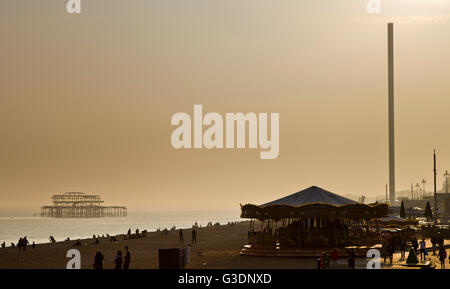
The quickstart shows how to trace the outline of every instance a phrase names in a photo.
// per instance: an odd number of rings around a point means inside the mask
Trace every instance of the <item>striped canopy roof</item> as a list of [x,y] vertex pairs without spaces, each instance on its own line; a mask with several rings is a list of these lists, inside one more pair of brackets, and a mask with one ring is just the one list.
[[271,202],[260,205],[260,207],[264,207],[272,205],[286,205],[295,207],[304,205],[309,204],[317,203],[328,204],[336,206],[346,205],[351,204],[356,204],[357,202],[353,200],[343,197],[321,188],[316,186],[311,186],[311,187],[279,199],[275,200]]

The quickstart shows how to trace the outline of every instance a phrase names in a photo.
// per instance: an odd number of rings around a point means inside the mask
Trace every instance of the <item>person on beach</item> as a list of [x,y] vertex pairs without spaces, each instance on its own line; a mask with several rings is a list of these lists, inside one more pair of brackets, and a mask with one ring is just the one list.
[[356,259],[355,253],[353,249],[354,248],[350,248],[348,251],[348,265],[349,269],[355,269],[355,257]]
[[32,245],[31,245],[34,250],[36,247],[36,245],[34,241],[33,241]]
[[400,242],[400,246],[399,244],[401,256],[401,260],[405,259],[406,243],[404,239],[403,238]]
[[330,256],[331,261],[330,264],[332,269],[336,269],[337,267],[338,260],[339,256],[338,250],[336,247],[332,252]]
[[20,237],[17,243],[17,246],[20,252],[22,249],[22,238]]
[[94,262],[93,267],[98,270],[103,269],[103,263],[104,257],[101,251],[97,251],[94,257]]
[[2,248],[5,248],[6,246],[5,240],[1,245]]
[[195,244],[196,244],[197,240],[197,232],[195,228],[195,226],[192,230],[192,242],[190,243]]
[[56,241],[53,236],[50,236],[49,239],[50,243],[55,243]]
[[424,239],[423,238],[419,245],[420,253],[420,258],[421,262],[424,261],[425,261],[425,254],[426,244]]
[[390,242],[388,246],[388,251],[390,263],[391,265],[393,262],[393,256],[395,252],[395,248],[392,242]]
[[389,254],[388,253],[388,244],[386,240],[384,240],[384,241],[381,248],[381,256],[383,257],[384,261],[385,264],[386,262],[386,260]]
[[124,260],[123,267],[124,270],[128,270],[130,265],[131,255],[130,250],[129,252],[129,247],[127,246],[125,246],[125,256]]
[[27,240],[27,236],[23,236],[25,237],[22,239],[22,247],[23,251],[25,251],[27,247],[28,244],[29,246],[29,241]]
[[433,250],[433,256],[437,255],[436,254],[436,248],[437,240],[436,235],[433,235],[431,239],[432,246]]
[[183,235],[182,229],[179,229],[179,239],[180,247],[182,248],[184,244]]
[[446,251],[442,245],[441,245],[439,249],[439,258],[441,266],[441,269],[445,269],[445,260],[447,256],[447,255]]
[[325,261],[326,255],[325,257],[325,252],[322,252],[320,255],[320,262],[319,269],[325,269]]
[[438,232],[437,242],[439,246],[443,246],[444,244],[444,240],[442,236],[441,237],[440,232]]
[[122,252],[119,250],[116,255],[114,262],[115,262],[115,270],[121,270],[122,268],[123,260],[122,256]]
[[418,242],[417,238],[414,237],[412,240],[412,246],[416,254],[417,254],[419,245],[418,246]]
[[329,269],[330,265],[330,262],[331,258],[329,253],[327,252],[325,252],[325,256],[323,257],[325,257],[324,262],[325,260],[324,265],[325,269]]

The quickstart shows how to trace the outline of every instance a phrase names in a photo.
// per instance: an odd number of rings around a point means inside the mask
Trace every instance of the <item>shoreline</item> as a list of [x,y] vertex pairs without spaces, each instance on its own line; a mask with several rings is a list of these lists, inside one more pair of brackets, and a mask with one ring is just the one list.
[[[140,234],[145,231],[148,234],[162,233],[166,229],[170,232],[177,231],[180,229],[185,230],[191,230],[195,223],[195,222],[189,227],[176,227],[175,225],[171,226],[176,229],[169,228],[160,228],[151,230],[138,228],[132,228],[130,227],[132,235],[135,235],[135,230],[139,229]],[[35,246],[40,245],[74,242],[78,240],[83,241],[94,241],[93,235],[89,236],[76,237],[66,236],[70,239],[69,241],[65,240],[59,240],[53,243],[48,240],[43,242],[35,242]],[[99,235],[95,234],[96,238],[103,239],[101,240],[107,239],[113,236],[123,241],[125,235],[127,235],[127,232],[123,233],[111,234],[107,233]],[[5,248],[0,247],[0,249],[13,248],[17,248],[17,240],[27,235],[22,236],[18,236],[16,241],[13,242],[15,246],[11,246],[11,243],[6,243]],[[211,222],[213,226],[217,226],[215,224],[219,224],[218,226],[226,226],[232,223],[243,223],[249,221],[231,221],[226,224],[221,224],[218,222]],[[31,247],[34,240],[31,240],[27,237],[29,244],[27,247]],[[206,228],[206,226],[199,224],[198,228]],[[42,217],[28,217],[30,218],[49,219]],[[0,244],[5,241],[0,239]],[[65,218],[68,220],[74,218]],[[134,239],[140,239],[138,238],[131,238]]]
[[86,239],[90,238],[94,235],[117,235],[124,234],[130,229],[134,232],[136,228],[152,232],[158,229],[170,228],[174,226],[178,228],[189,228],[197,222],[199,225],[204,226],[209,222],[224,224],[230,222],[243,221],[235,209],[224,208],[219,210],[206,209],[198,211],[194,211],[187,209],[172,210],[168,212],[164,212],[160,210],[155,210],[130,212],[127,217],[83,218],[48,218],[37,216],[0,217],[0,244],[5,242],[8,247],[13,243],[16,244],[20,238],[26,236],[30,243],[44,244],[49,242],[49,237],[52,236],[58,241],[62,241],[69,237],[72,239]]

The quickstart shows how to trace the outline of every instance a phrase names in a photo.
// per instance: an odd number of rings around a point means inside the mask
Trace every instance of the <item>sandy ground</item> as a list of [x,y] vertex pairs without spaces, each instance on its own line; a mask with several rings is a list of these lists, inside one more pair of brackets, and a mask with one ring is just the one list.
[[[172,231],[167,235],[155,232],[148,233],[146,238],[124,240],[121,235],[118,242],[112,243],[106,238],[100,238],[100,243],[95,245],[93,239],[82,240],[82,246],[72,247],[74,241],[68,242],[58,242],[54,244],[40,244],[34,249],[29,246],[26,251],[19,252],[17,247],[0,248],[0,268],[39,268],[64,269],[69,259],[65,256],[69,249],[75,248],[81,251],[81,269],[91,269],[95,252],[100,249],[105,256],[104,268],[114,268],[114,257],[117,250],[124,252],[124,246],[129,246],[131,253],[131,268],[141,269],[148,268],[158,268],[158,249],[165,248],[175,248],[179,247],[178,231]],[[191,247],[191,261],[187,268],[202,269],[200,268],[215,269],[268,269],[272,268],[279,269],[316,269],[316,258],[287,258],[265,257],[249,257],[239,256],[239,251],[246,242],[247,231],[249,226],[247,222],[232,225],[225,225],[198,229],[197,237],[198,243]],[[191,229],[183,229],[185,243],[191,243]],[[361,258],[356,261],[356,268],[365,268],[367,260]],[[347,259],[341,258],[336,266],[338,268],[347,268]],[[398,268],[389,264],[382,264],[382,268]],[[400,255],[396,253],[394,264],[398,263]]]

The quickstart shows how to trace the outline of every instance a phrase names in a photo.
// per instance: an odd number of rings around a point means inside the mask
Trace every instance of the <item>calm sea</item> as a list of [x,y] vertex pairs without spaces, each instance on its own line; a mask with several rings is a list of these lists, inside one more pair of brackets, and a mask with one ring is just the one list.
[[113,235],[126,233],[130,227],[133,232],[137,229],[142,230],[154,231],[159,228],[163,229],[175,226],[178,228],[190,228],[196,221],[200,225],[204,226],[209,222],[224,224],[231,221],[240,221],[240,207],[235,208],[203,209],[193,209],[141,210],[136,210],[128,209],[128,217],[80,219],[65,219],[33,217],[35,210],[27,213],[23,209],[19,211],[0,209],[0,244],[5,240],[8,247],[12,241],[16,244],[20,237],[26,236],[30,243],[34,242],[39,243],[47,243],[50,235],[54,236],[57,241],[62,241],[69,236],[71,240],[92,237],[93,234],[98,235],[108,234]]

